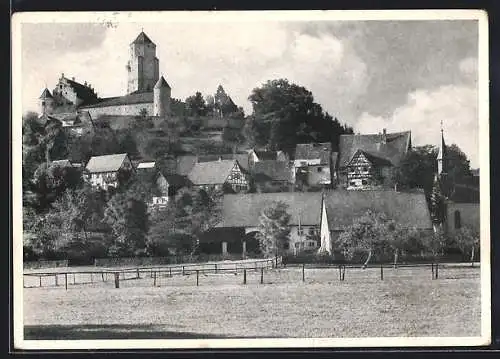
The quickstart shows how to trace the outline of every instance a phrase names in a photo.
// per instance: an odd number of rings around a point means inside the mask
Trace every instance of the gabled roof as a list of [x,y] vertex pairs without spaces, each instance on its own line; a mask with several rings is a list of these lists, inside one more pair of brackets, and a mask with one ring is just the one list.
[[325,200],[328,222],[330,230],[340,230],[352,224],[354,219],[358,218],[364,214],[369,210],[385,213],[389,218],[394,220],[399,224],[407,228],[415,227],[419,229],[432,229],[431,219],[424,192],[398,192],[389,190],[373,191],[357,191],[337,190],[326,192]]
[[339,146],[340,157],[339,158],[339,167],[345,167],[357,150],[361,150],[374,156],[390,161],[396,167],[405,155],[410,144],[411,134],[410,130],[405,132],[389,133],[386,134],[386,144],[383,143],[383,134],[370,134],[364,135],[358,134],[344,135],[340,135]]
[[153,44],[152,40],[142,31],[141,32],[137,37],[132,43],[138,44],[142,44],[149,43]]
[[222,218],[217,227],[255,227],[259,226],[259,218],[262,211],[276,201],[281,201],[288,205],[288,212],[291,216],[289,223],[291,225],[320,225],[321,197],[321,192],[282,192],[280,193],[263,193],[241,194],[230,194],[224,195],[222,209]]
[[48,98],[53,98],[52,94],[50,92],[47,88],[45,88],[39,98],[41,99]]
[[138,169],[154,169],[156,163],[154,161],[150,161],[144,162],[145,161],[138,163],[136,167]]
[[159,171],[159,175],[161,174],[166,180],[170,186],[177,188],[180,188],[188,185],[189,184],[189,180],[184,176],[183,176],[176,174],[171,174],[162,172],[160,173]]
[[292,171],[288,163],[284,161],[259,161],[254,164],[251,171],[253,178],[257,181],[285,181],[290,182],[292,179]]
[[223,184],[226,180],[230,173],[233,167],[237,164],[237,160],[220,160],[222,161],[200,162],[195,164],[189,173],[187,177],[194,185],[210,185]]
[[170,88],[169,84],[166,81],[162,75],[155,85],[154,88]]
[[74,167],[69,159],[62,159],[64,160],[59,160],[51,161],[50,166],[67,167]]
[[94,91],[94,90],[90,88],[90,87],[73,80],[69,79],[65,77],[62,77],[61,80],[65,81],[72,87],[76,94],[78,98],[83,99],[84,103],[97,100],[97,96]]
[[358,149],[353,156],[345,166],[349,166],[353,165],[353,161],[355,157],[359,154],[363,154],[368,161],[372,164],[376,166],[392,166],[392,163],[386,159],[375,156],[365,151]]
[[259,150],[254,149],[253,151],[256,155],[260,161],[272,160],[276,160],[278,155],[278,153],[277,151],[273,151]]
[[197,156],[195,155],[181,155],[183,156],[178,156],[176,159],[176,173],[180,175],[187,176],[197,162]]
[[90,108],[103,107],[123,105],[132,104],[149,103],[153,103],[153,92],[136,92],[123,96],[115,97],[111,97],[99,99],[99,101],[93,104],[83,106],[79,107],[83,109],[86,108]]
[[320,164],[329,164],[330,160],[332,149],[331,143],[317,143],[297,144],[295,152],[295,160],[309,160],[320,159]]
[[115,172],[119,170],[125,160],[129,156],[125,153],[120,154],[107,155],[99,156],[95,156],[91,157],[88,163],[87,162],[86,170],[92,173],[105,172]]

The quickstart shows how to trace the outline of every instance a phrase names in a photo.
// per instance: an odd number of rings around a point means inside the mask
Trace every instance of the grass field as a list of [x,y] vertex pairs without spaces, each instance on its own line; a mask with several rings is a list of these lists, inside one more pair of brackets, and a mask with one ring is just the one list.
[[168,338],[287,337],[339,337],[442,336],[480,336],[480,291],[479,268],[441,268],[438,280],[431,280],[431,268],[385,268],[383,281],[378,268],[358,269],[347,269],[344,282],[339,281],[337,269],[305,269],[305,282],[302,282],[302,268],[289,268],[275,270],[265,270],[264,284],[260,284],[260,271],[247,271],[247,285],[243,285],[243,273],[199,274],[199,287],[194,274],[189,275],[157,278],[157,287],[153,287],[153,279],[147,274],[138,279],[121,281],[117,290],[112,281],[95,281],[91,284],[70,285],[67,291],[64,286],[24,288],[24,315],[25,339],[92,339],[135,338],[164,339]]

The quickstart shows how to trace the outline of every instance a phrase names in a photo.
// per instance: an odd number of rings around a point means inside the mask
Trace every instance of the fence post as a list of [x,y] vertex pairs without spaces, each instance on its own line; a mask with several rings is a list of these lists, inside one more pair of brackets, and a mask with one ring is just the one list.
[[68,287],[68,282],[67,273],[65,273],[65,287],[66,291]]
[[156,271],[153,271],[153,286],[156,286]]
[[436,264],[435,273],[435,278],[438,279],[438,270],[439,266],[437,262]]
[[263,284],[263,277],[264,269],[265,268],[261,267],[261,272],[260,283]]
[[346,280],[345,279],[345,275],[346,267],[344,264],[342,267],[342,281]]
[[215,273],[217,273],[218,267],[217,269],[217,264],[213,265],[216,267],[214,267],[215,269]]
[[90,272],[91,278],[91,283],[93,283],[93,272]]
[[115,272],[114,274],[115,280],[115,288],[119,288],[119,277],[120,273],[119,272]]
[[55,278],[55,285],[58,286],[58,276],[56,273]]
[[302,281],[305,282],[305,265],[303,262],[302,267]]
[[199,286],[199,270],[196,270],[196,286]]
[[73,273],[73,283],[75,286],[76,282],[75,273]]
[[169,267],[169,276],[172,277],[172,269],[173,268]]
[[432,278],[433,280],[435,279],[434,270],[434,262],[432,262],[431,265]]
[[104,276],[104,272],[101,272],[102,281],[104,282],[105,281]]
[[185,275],[185,268],[186,267],[182,266],[182,275]]
[[382,281],[383,279],[383,266],[381,263],[380,268],[380,277]]
[[39,276],[39,285],[41,288],[42,285],[41,276]]
[[278,265],[278,256],[276,253],[275,258],[275,263],[276,261],[275,266],[277,269]]
[[244,273],[243,280],[243,284],[246,284],[246,269],[244,269],[243,275]]
[[140,279],[140,272],[138,267],[136,271],[137,275],[137,279]]

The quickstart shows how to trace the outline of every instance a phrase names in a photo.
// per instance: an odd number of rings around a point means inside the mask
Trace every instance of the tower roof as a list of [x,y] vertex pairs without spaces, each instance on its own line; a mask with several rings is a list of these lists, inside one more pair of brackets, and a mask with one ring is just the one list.
[[53,98],[53,97],[50,92],[47,88],[45,88],[42,93],[40,97],[39,97],[40,99],[47,98]]
[[154,88],[162,88],[167,87],[165,88],[170,88],[169,84],[166,81],[162,75],[155,85]]
[[444,139],[443,131],[441,128],[441,140],[439,146],[437,158],[437,160],[441,160],[445,159],[446,153],[446,147]]
[[132,43],[135,44],[144,44],[149,43],[154,44],[148,36],[142,31],[141,32],[137,37]]

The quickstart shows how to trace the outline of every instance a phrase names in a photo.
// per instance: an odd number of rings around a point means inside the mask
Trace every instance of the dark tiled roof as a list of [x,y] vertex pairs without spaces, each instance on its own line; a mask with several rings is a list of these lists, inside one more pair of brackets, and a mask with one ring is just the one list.
[[216,227],[255,227],[259,226],[259,218],[262,211],[276,201],[281,201],[288,205],[288,212],[291,216],[290,221],[290,225],[298,225],[299,221],[303,225],[320,225],[321,197],[321,192],[298,192],[292,193],[284,192],[282,193],[263,193],[241,194],[229,194],[224,196],[222,210],[222,220]]
[[178,156],[176,159],[176,173],[180,175],[187,176],[191,170],[197,162],[197,156],[195,155],[186,155],[182,156]]
[[149,43],[153,44],[152,40],[142,31],[141,32],[137,37],[132,43],[142,44]]
[[329,164],[330,158],[332,152],[332,148],[331,143],[308,143],[306,144],[296,144],[295,159],[298,160],[302,159],[307,160],[320,159],[321,164]]
[[283,161],[260,161],[255,163],[251,171],[253,177],[257,182],[264,181],[283,181],[290,182],[292,179],[292,171],[288,163]]
[[404,192],[397,192],[388,190],[376,191],[353,191],[338,190],[326,192],[325,200],[330,230],[338,230],[343,228],[352,224],[354,219],[360,217],[369,210],[385,213],[387,216],[406,228],[415,227],[419,229],[431,229],[432,225],[426,200],[423,192],[410,193]]
[[478,187],[474,187],[465,185],[455,184],[449,196],[449,200],[456,203],[480,203],[480,192]]
[[258,150],[254,150],[255,153],[259,160],[263,161],[268,160],[276,160],[277,158],[277,151],[272,151]]
[[77,97],[81,99],[86,103],[90,101],[94,101],[98,98],[97,97],[95,93],[91,88],[73,80],[66,78],[64,78],[67,83],[71,86],[77,95]]
[[222,161],[201,162],[195,164],[187,176],[190,181],[195,185],[211,185],[222,184],[225,182],[236,162],[235,160],[220,160]]
[[357,150],[351,159],[347,164],[347,166],[350,166],[353,158],[357,155],[355,154],[361,153],[366,157],[368,161],[374,165],[379,166],[391,166],[392,164],[389,160],[375,156],[369,153],[362,150]]
[[362,150],[365,152],[382,159],[388,160],[394,165],[398,165],[407,152],[410,141],[411,134],[410,130],[405,132],[391,133],[386,133],[386,143],[382,144],[382,134],[356,135],[340,135],[339,150],[340,154],[339,163],[339,167],[345,167],[357,150]]
[[154,88],[164,88],[162,87],[170,88],[169,84],[168,84],[163,76],[162,75],[155,85]]
[[189,181],[185,176],[183,176],[175,174],[171,174],[165,173],[163,175],[169,184],[169,185],[174,187],[176,188],[180,188],[188,185]]
[[40,97],[39,97],[40,99],[47,98],[53,98],[53,97],[50,92],[47,88],[45,88],[42,93]]
[[103,98],[94,104],[79,107],[82,108],[90,108],[103,107],[125,105],[132,104],[149,103],[153,103],[153,92],[136,92],[123,96],[115,97]]
[[114,172],[119,170],[124,161],[127,157],[126,153],[118,154],[98,156],[91,157],[88,163],[85,169],[91,173],[106,172]]

